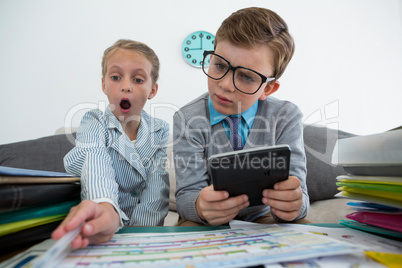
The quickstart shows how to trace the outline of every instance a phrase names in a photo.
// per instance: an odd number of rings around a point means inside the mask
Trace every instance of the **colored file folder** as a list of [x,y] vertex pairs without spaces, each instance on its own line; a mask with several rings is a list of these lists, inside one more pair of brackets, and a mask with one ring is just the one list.
[[370,212],[366,212],[358,211],[360,212],[356,212],[346,215],[347,218],[363,223],[380,227],[400,232],[402,232],[402,215],[400,214],[389,214]]

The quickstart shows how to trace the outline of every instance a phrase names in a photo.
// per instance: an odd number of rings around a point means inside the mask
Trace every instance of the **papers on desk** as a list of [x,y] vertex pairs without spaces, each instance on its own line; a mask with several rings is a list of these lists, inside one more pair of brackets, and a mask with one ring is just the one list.
[[[315,267],[331,267],[327,265],[340,267],[347,264],[354,263],[363,264],[367,267],[384,267],[364,256],[363,249],[368,248],[375,251],[380,248],[388,252],[402,251],[402,243],[373,236],[348,228],[325,228],[307,225],[291,225],[259,225],[239,227],[234,226],[230,229],[198,232],[160,233],[126,233],[116,234],[110,242],[74,251],[69,255],[56,267],[97,267],[101,266],[114,267],[184,267],[190,266],[195,267],[243,267],[255,265],[266,265],[266,267],[283,267],[282,263],[309,263]],[[8,261],[5,267],[13,267],[25,261],[24,265],[19,267],[27,267],[34,257],[26,252],[14,258],[14,262]],[[361,233],[362,241],[372,246],[368,247],[359,241],[354,244],[347,240],[356,237],[356,233]],[[344,241],[337,239],[334,233],[342,231],[349,234],[351,238],[343,237]],[[33,249],[36,255],[39,255],[37,249]]]
[[336,165],[342,165],[347,172],[355,175],[374,176],[402,176],[402,129],[398,129],[394,130],[371,135],[361,136],[357,136],[338,140],[335,145],[332,156],[332,163]]
[[26,169],[0,166],[0,252],[3,254],[14,251],[22,247],[27,247],[34,244],[49,238],[51,233],[55,228],[65,217],[71,208],[80,202],[80,193],[81,187],[78,183],[81,179],[68,173],[47,171]]
[[25,184],[30,183],[28,184],[47,183],[64,183],[79,182],[80,178],[72,175],[68,173],[48,171],[37,170],[16,168],[3,166],[0,166],[0,184],[6,184],[4,185],[13,184]]
[[350,174],[337,177],[338,190],[342,191],[336,196],[359,200],[363,202],[347,203],[357,211],[345,216],[350,220],[343,220],[339,222],[346,226],[370,232],[402,239],[402,229],[401,225],[402,217],[402,130],[400,126],[398,129],[372,135],[364,136],[359,136],[338,140],[333,152],[332,159],[332,163],[340,165]]

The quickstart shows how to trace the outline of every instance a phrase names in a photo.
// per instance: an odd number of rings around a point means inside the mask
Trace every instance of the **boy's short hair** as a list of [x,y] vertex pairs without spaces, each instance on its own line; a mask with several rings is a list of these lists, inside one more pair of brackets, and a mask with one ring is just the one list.
[[107,70],[107,61],[113,53],[120,49],[125,49],[132,50],[139,53],[144,55],[148,59],[152,66],[151,73],[153,84],[157,82],[159,75],[160,63],[158,58],[156,54],[150,47],[145,44],[140,42],[127,39],[121,39],[116,41],[113,45],[105,50],[102,60],[102,77],[105,77]]
[[272,11],[264,8],[251,7],[247,8],[241,9],[231,14],[228,18],[223,21],[216,34],[215,41],[215,50],[219,41],[228,41],[235,45],[248,48],[260,45],[266,45],[274,52],[274,76],[276,80],[279,79],[284,72],[294,53],[295,46],[294,41],[288,30],[288,27],[286,23],[279,15]]

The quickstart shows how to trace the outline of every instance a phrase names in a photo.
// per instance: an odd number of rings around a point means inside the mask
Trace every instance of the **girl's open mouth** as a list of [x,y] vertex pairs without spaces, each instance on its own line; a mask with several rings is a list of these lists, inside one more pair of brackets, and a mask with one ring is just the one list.
[[125,113],[126,113],[130,110],[131,106],[131,104],[129,100],[127,99],[122,99],[120,103],[120,107],[122,112]]

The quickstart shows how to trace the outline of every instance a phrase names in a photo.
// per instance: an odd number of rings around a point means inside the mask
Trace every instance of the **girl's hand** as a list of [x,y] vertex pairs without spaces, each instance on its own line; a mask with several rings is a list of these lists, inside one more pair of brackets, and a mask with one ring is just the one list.
[[112,205],[108,203],[98,203],[88,200],[84,200],[78,205],[72,208],[67,216],[59,226],[53,231],[52,236],[53,239],[58,240],[68,232],[78,227],[81,223],[86,222],[83,226],[80,232],[71,243],[73,249],[83,248],[91,244],[102,243],[110,240],[119,226],[120,222],[120,219],[118,214]]

